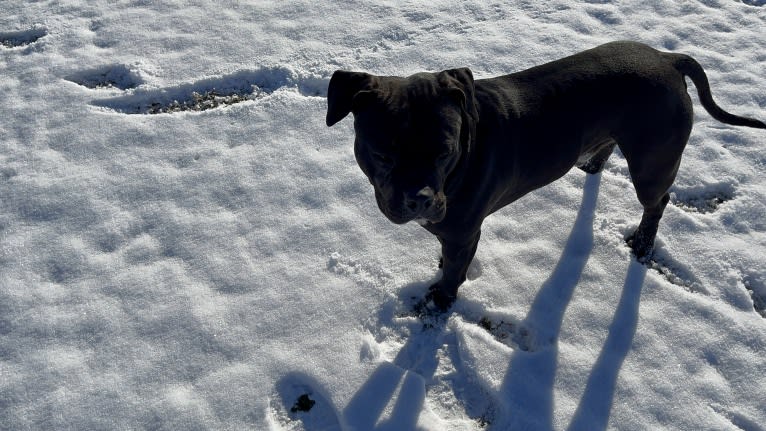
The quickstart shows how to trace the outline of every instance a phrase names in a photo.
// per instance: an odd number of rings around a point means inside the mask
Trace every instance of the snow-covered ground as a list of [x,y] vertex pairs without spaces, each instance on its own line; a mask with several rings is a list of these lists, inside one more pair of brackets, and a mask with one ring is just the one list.
[[351,119],[329,129],[324,124],[326,83],[336,68],[399,75],[467,66],[480,78],[513,72],[615,39],[631,39],[694,56],[706,67],[716,101],[734,113],[766,119],[766,5],[763,0],[509,1],[140,1],[0,1],[0,7],[0,220],[0,429],[423,430],[602,430],[765,430],[766,419],[766,132],[717,124],[698,105],[695,127],[658,238],[655,262],[650,269],[632,259],[623,239],[637,224],[641,213],[621,154],[614,154],[602,175],[588,176],[576,169],[557,182],[527,196],[487,219],[474,266],[450,316],[427,327],[406,312],[437,276],[437,241],[415,224],[392,226],[377,209],[371,188],[353,160]]

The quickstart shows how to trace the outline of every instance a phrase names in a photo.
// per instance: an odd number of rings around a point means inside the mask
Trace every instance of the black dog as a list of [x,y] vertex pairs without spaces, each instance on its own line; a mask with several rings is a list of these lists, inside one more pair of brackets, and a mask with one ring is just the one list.
[[433,73],[421,73],[405,78],[344,71],[335,72],[329,84],[327,126],[332,126],[353,111],[356,138],[354,148],[357,162],[372,184],[380,211],[395,224],[417,221],[438,238],[442,247],[443,277],[430,288],[428,296],[439,310],[447,310],[455,300],[479,241],[481,225],[485,217],[533,190],[554,181],[576,166],[591,174],[601,170],[616,144],[625,156],[638,198],[644,209],[640,224],[628,241],[639,260],[650,254],[664,208],[692,127],[692,107],[684,76],[692,78],[703,106],[716,120],[733,125],[766,128],[763,122],[733,115],[714,104],[705,72],[693,58],[685,55],[660,52],[640,43],[614,42],[556,61],[513,74],[490,79],[474,80],[471,71],[465,68]]

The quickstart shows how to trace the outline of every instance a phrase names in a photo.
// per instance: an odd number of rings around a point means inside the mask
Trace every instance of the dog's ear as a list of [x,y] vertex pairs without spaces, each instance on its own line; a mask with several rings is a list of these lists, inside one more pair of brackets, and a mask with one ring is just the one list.
[[441,84],[449,89],[451,97],[461,103],[468,114],[474,121],[478,120],[478,113],[476,107],[476,102],[474,96],[474,78],[470,68],[458,68],[442,71],[439,76]]
[[[327,94],[327,99],[328,107],[326,119],[327,126],[332,126],[347,116],[357,104],[363,102],[363,99],[370,98],[358,93],[368,90],[373,87],[373,76],[366,73],[358,72],[350,72],[338,70],[333,75],[330,81]],[[360,100],[354,100],[358,94],[361,96]]]
[[474,77],[470,69],[466,68],[459,68],[442,71],[438,76],[439,81],[449,92],[450,97],[457,101],[461,106],[463,113],[463,120],[469,122],[468,127],[463,130],[465,141],[467,145],[467,149],[470,151],[472,140],[475,135],[476,125],[479,120],[479,114],[475,97]]
[[441,74],[448,76],[460,82],[464,86],[469,86],[473,89],[474,82],[474,78],[472,73],[469,68],[458,68],[456,69],[451,69],[441,72]]

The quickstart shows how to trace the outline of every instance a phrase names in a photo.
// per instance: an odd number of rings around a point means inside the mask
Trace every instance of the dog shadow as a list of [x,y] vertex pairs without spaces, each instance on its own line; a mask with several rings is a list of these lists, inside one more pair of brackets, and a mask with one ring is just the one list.
[[[499,404],[494,410],[498,414],[487,423],[487,430],[553,429],[553,397],[558,355],[558,340],[565,312],[593,249],[593,225],[601,174],[586,176],[581,207],[557,266],[541,287],[521,326],[532,330],[535,335],[530,350],[515,349],[500,388],[493,394],[487,394]],[[344,409],[336,409],[328,396],[310,376],[290,374],[276,385],[286,409],[304,392],[314,398],[317,405],[323,404],[325,409],[307,416],[297,415],[307,431],[343,430],[387,431],[400,430],[415,430],[426,400],[427,383],[432,380],[439,364],[439,351],[446,344],[455,344],[454,335],[447,332],[447,316],[430,322],[422,331],[413,331],[392,362],[382,362],[352,397]],[[602,430],[607,428],[619,372],[632,344],[637,325],[640,296],[647,268],[632,258],[628,268],[620,300],[615,311],[608,335],[590,374],[583,394],[567,430]],[[403,289],[406,295],[425,288],[425,284],[417,283]],[[474,416],[469,401],[461,400],[469,415]],[[381,310],[380,321],[388,321],[390,311]],[[458,355],[457,349],[449,348],[448,355]]]
[[[343,415],[349,428],[355,430],[386,431],[415,430],[426,399],[426,385],[433,377],[439,364],[438,351],[443,345],[443,339],[446,329],[446,319],[440,319],[421,332],[412,334],[398,353],[393,362],[384,362],[379,365],[371,376],[352,398],[344,410]],[[393,401],[390,413],[386,415],[386,407]],[[386,419],[380,420],[385,415]]]
[[[511,410],[510,417],[492,424],[491,430],[537,429],[553,430],[553,398],[558,356],[558,339],[565,312],[593,249],[593,227],[601,174],[586,176],[582,203],[572,230],[556,267],[550,276],[542,285],[522,325],[536,333],[534,345],[529,351],[515,350],[498,395]],[[645,266],[632,259],[628,268],[620,301],[617,307],[605,342],[590,375],[577,409],[567,429],[572,430],[597,430],[606,429],[611,410],[618,375],[624,360],[630,350],[637,325],[640,296],[646,272]]]
[[647,267],[632,259],[627,272],[620,300],[614,314],[613,320],[610,326],[607,338],[588,379],[585,390],[573,418],[567,430],[573,431],[580,430],[605,430],[607,426],[616,387],[617,378],[624,360],[629,352],[636,330],[638,323],[640,296],[647,271]]
[[[435,319],[426,326],[419,322],[422,332],[413,331],[393,361],[380,363],[343,409],[337,409],[333,404],[330,397],[315,378],[302,373],[291,373],[283,377],[276,385],[278,394],[282,401],[284,410],[292,409],[291,420],[300,420],[306,431],[362,430],[367,431],[401,431],[418,429],[417,424],[425,403],[427,382],[433,377],[439,363],[438,350],[443,347],[447,318]],[[310,414],[297,413],[292,405],[304,394],[312,401]],[[383,310],[381,319],[387,320],[387,312]],[[408,290],[417,289],[417,285],[411,285]]]

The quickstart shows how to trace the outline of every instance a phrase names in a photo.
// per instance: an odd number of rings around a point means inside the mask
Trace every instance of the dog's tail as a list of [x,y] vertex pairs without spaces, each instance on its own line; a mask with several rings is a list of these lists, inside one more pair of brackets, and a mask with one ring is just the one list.
[[673,54],[667,53],[675,68],[681,73],[689,77],[693,82],[696,88],[701,102],[703,106],[712,117],[721,122],[733,125],[766,129],[766,123],[754,119],[738,116],[725,111],[714,102],[707,77],[702,67],[696,60],[689,56],[682,54]]

